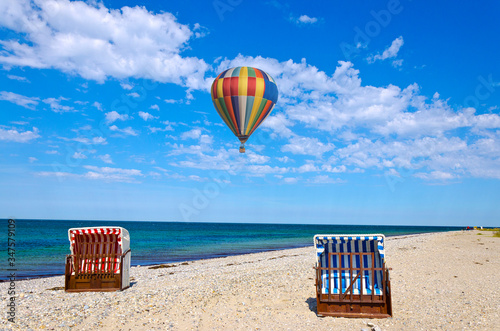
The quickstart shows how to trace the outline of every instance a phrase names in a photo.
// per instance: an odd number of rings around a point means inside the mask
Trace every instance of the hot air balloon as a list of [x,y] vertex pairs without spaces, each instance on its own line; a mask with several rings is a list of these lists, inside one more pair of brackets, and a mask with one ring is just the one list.
[[241,142],[239,152],[244,154],[245,150],[244,144],[250,136],[271,112],[278,99],[278,91],[276,83],[270,75],[259,69],[251,67],[237,67],[223,71],[214,81],[211,88],[212,101],[218,113],[226,124]]

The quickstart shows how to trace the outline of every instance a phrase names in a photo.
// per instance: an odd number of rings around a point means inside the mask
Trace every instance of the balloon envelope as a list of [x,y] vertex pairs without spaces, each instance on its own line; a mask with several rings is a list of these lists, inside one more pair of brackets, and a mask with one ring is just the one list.
[[278,91],[276,83],[272,77],[260,69],[249,67],[235,67],[222,72],[214,81],[211,88],[211,92],[212,100],[217,111],[226,124],[239,139],[242,144],[240,151],[244,150],[243,145],[255,130],[266,118],[271,112],[278,99]]

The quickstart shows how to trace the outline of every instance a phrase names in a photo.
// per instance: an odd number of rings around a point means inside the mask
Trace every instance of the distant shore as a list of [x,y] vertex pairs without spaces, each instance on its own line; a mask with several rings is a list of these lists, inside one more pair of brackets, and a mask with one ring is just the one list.
[[[313,266],[315,262],[314,248],[310,247],[233,256],[164,265],[160,268],[136,267],[131,268],[132,287],[121,292],[64,293],[64,276],[33,279],[16,282],[16,324],[3,319],[0,328],[17,329],[93,330],[97,329],[116,330],[232,330],[236,329],[253,330],[311,330],[316,329],[369,330],[368,321],[384,330],[454,330],[458,329],[477,330],[495,329],[500,318],[500,290],[497,285],[500,272],[500,238],[495,238],[487,231],[457,231],[388,237],[386,243],[387,264],[391,269],[392,295],[394,318],[376,320],[321,317],[316,316],[316,305]],[[4,305],[8,300],[8,283],[0,283],[0,295]]]

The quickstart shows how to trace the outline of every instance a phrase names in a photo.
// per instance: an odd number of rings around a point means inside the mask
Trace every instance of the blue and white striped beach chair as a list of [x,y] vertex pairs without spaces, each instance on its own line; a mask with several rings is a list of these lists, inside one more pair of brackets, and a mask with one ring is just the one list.
[[317,311],[320,316],[356,317],[381,318],[392,316],[389,270],[385,267],[384,234],[371,234],[369,235],[315,235],[314,240],[317,255],[316,272]]

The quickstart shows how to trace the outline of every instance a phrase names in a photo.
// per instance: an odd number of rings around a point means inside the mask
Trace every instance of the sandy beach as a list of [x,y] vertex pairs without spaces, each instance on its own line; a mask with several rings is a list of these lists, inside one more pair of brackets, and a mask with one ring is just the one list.
[[65,293],[62,289],[65,279],[61,276],[16,282],[16,324],[11,324],[5,317],[9,283],[0,283],[0,292],[4,314],[0,329],[65,330],[236,330],[369,330],[378,328],[384,330],[500,330],[500,238],[492,237],[492,232],[469,231],[426,234],[388,238],[386,245],[388,267],[392,268],[391,275],[394,318],[380,319],[349,319],[317,316],[313,269],[315,258],[313,247],[277,251],[165,265],[161,268],[135,267],[131,269],[132,287],[121,292]]

